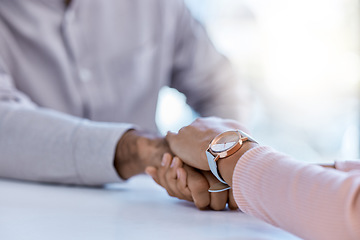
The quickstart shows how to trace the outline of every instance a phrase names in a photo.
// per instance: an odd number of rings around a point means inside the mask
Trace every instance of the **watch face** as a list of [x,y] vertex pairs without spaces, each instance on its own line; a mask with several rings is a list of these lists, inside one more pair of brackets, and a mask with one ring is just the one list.
[[241,137],[238,131],[229,131],[221,134],[214,139],[211,145],[211,150],[214,152],[222,152],[227,150],[231,148],[235,145],[240,141],[241,141]]

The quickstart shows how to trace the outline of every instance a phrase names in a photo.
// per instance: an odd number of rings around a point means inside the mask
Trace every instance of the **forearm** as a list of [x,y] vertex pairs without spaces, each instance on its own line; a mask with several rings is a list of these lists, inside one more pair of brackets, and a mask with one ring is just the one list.
[[121,181],[115,170],[113,163],[116,145],[122,135],[131,125],[123,124],[97,123],[74,117],[54,111],[40,108],[27,108],[17,104],[12,104],[0,103],[0,176],[3,177],[35,181],[70,184],[99,185],[106,183]]
[[231,186],[233,185],[233,173],[236,165],[239,160],[244,154],[246,152],[252,148],[257,146],[259,144],[252,142],[244,142],[241,148],[234,154],[226,158],[220,159],[218,161],[218,169],[223,179]]
[[360,221],[359,213],[360,209],[359,195],[360,189],[360,177],[357,173],[350,174],[335,170],[298,162],[287,156],[267,147],[257,147],[244,154],[236,165],[233,177],[233,189],[235,198],[240,209],[246,213],[253,215],[306,239],[360,239],[359,227]]

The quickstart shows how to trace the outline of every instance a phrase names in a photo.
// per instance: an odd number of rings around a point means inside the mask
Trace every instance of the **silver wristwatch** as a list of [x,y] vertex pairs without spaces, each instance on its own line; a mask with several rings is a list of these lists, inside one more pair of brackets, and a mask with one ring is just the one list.
[[211,192],[221,192],[227,190],[231,188],[224,180],[221,176],[218,170],[217,164],[217,160],[228,157],[238,151],[242,146],[244,142],[248,141],[257,142],[250,137],[250,136],[243,132],[239,130],[230,130],[232,131],[227,131],[220,134],[215,137],[210,144],[206,151],[207,158],[210,169],[213,174],[219,181],[219,182],[210,187],[208,191]]

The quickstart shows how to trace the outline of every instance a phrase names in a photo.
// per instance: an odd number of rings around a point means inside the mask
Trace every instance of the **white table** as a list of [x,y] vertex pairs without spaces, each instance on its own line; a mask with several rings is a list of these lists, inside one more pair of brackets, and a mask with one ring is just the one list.
[[210,240],[219,239],[223,240],[230,239],[271,239],[276,240],[287,239],[299,239],[288,233],[238,211],[201,211],[196,209],[193,204],[173,198],[170,198],[164,190],[158,186],[147,176],[138,176],[123,184],[113,184],[106,188],[94,188],[74,187],[40,184],[0,179],[0,240],[7,240],[44,240],[99,239],[103,240],[136,239],[194,239],[199,240],[203,239]]

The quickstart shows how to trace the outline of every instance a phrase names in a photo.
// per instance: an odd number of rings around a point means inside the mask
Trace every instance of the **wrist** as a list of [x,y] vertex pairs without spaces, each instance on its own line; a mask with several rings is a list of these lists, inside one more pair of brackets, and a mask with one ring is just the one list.
[[121,178],[126,179],[138,174],[143,173],[147,166],[159,166],[161,159],[162,155],[166,152],[170,152],[169,148],[164,138],[156,134],[138,130],[133,129],[126,132],[119,141],[117,145],[115,154],[114,165],[117,171]]
[[225,181],[225,182],[232,187],[232,179],[233,173],[237,163],[242,156],[249,150],[259,145],[258,144],[258,143],[248,141],[250,142],[245,142],[239,150],[235,153],[230,156],[225,158],[219,159],[217,163],[218,165],[218,170],[220,174]]

